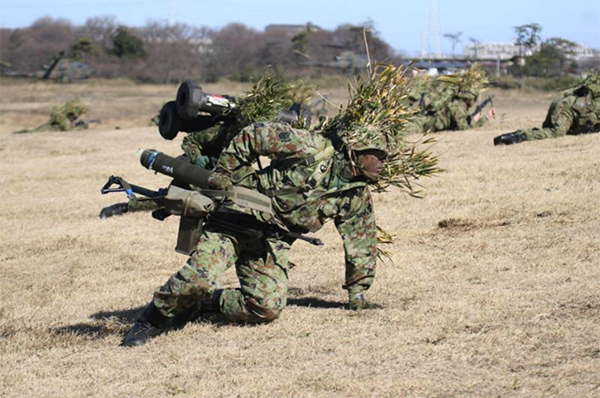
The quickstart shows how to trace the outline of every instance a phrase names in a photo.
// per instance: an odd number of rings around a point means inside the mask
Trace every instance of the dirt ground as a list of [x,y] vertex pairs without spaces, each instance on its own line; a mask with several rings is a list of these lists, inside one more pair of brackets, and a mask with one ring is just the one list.
[[[123,82],[58,85],[0,80],[0,277],[0,397],[486,397],[600,397],[600,134],[528,142],[510,147],[493,147],[492,137],[522,127],[540,126],[554,94],[493,91],[498,118],[478,130],[439,133],[433,149],[446,172],[422,182],[426,197],[418,200],[396,191],[374,196],[379,225],[396,236],[391,261],[381,262],[369,298],[385,308],[357,313],[345,310],[343,247],[332,224],[315,235],[326,243],[319,249],[302,242],[293,245],[292,261],[298,265],[290,272],[290,300],[280,319],[268,325],[246,326],[219,321],[195,323],[132,350],[118,345],[139,310],[150,300],[153,291],[187,260],[174,250],[178,220],[173,217],[161,222],[139,213],[103,220],[97,218],[101,207],[127,200],[122,193],[101,195],[100,189],[110,175],[119,175],[131,182],[154,189],[168,184],[168,178],[143,169],[136,156],[138,149],[154,148],[178,156],[181,137],[166,142],[149,123],[162,104],[175,96],[177,86],[141,86]],[[75,132],[11,134],[15,131],[45,123],[52,107],[77,97],[92,107],[88,118],[102,120],[95,129]],[[248,86],[223,84],[204,87],[207,92],[238,95]],[[344,103],[346,88],[322,90],[335,103]],[[225,280],[225,286],[237,286],[233,269]]]

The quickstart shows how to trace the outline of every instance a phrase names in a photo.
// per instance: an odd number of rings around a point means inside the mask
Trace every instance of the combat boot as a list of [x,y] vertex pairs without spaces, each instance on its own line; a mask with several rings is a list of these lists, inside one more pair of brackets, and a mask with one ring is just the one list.
[[365,295],[362,293],[354,297],[349,300],[348,309],[355,311],[374,309],[381,309],[384,307],[376,303],[370,302],[366,299]]
[[501,145],[508,145],[520,143],[527,140],[526,134],[519,130],[512,133],[504,134],[494,138],[494,146]]
[[213,293],[211,298],[199,301],[191,307],[174,316],[169,326],[175,329],[182,329],[187,323],[194,322],[199,320],[209,313],[216,314],[220,313],[220,297],[223,290],[218,290]]
[[167,330],[166,325],[170,318],[163,315],[151,302],[135,322],[133,326],[122,341],[121,345],[130,347],[133,346],[140,346],[146,343],[151,339],[159,335]]

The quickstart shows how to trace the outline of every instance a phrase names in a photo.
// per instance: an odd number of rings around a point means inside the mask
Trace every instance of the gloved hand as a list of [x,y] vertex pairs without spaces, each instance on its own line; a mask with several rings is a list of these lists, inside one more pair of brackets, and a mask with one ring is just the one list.
[[516,144],[527,140],[526,134],[519,130],[512,133],[504,134],[494,138],[494,146],[505,144],[504,145]]
[[348,309],[356,311],[360,310],[377,309],[381,309],[384,307],[375,303],[369,302],[366,298],[362,292],[354,297],[350,298],[348,306]]
[[194,163],[197,166],[206,169],[210,162],[210,158],[208,156],[202,155],[197,157]]
[[99,214],[100,218],[105,219],[113,216],[125,214],[128,210],[128,204],[126,203],[118,203],[107,207],[103,208]]
[[207,181],[212,188],[219,190],[233,190],[233,185],[229,177],[226,176],[226,175],[215,172],[214,171]]

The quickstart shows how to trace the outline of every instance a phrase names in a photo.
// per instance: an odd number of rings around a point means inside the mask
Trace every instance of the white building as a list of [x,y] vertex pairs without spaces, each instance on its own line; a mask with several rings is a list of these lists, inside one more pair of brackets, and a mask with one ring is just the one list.
[[[516,56],[520,55],[520,51],[519,46],[513,43],[483,43],[481,44],[476,44],[466,45],[463,50],[464,57],[472,59],[493,59],[506,60]],[[577,44],[572,55],[567,55],[567,57],[578,61],[597,56],[596,52],[589,48],[579,44]],[[521,55],[528,56],[540,50],[540,46],[538,45],[531,49],[521,48],[522,53]]]

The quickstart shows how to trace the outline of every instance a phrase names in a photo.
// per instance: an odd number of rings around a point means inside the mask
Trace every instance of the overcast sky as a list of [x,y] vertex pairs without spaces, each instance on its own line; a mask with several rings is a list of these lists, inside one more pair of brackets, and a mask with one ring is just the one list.
[[418,56],[424,47],[427,52],[435,52],[437,47],[436,30],[442,53],[451,54],[451,41],[442,35],[461,33],[461,40],[456,49],[456,53],[473,38],[483,43],[494,42],[515,42],[514,26],[535,23],[542,25],[541,38],[561,37],[600,50],[600,0],[420,0],[401,1],[397,0],[299,0],[295,1],[273,0],[32,0],[0,0],[0,27],[7,28],[26,27],[41,17],[63,18],[77,25],[82,25],[89,17],[114,16],[118,23],[130,26],[142,26],[151,21],[179,22],[197,26],[220,28],[231,22],[238,22],[260,30],[270,24],[305,24],[309,22],[326,29],[334,29],[343,23],[360,24],[369,20],[373,21],[381,37],[399,53],[409,56]]

